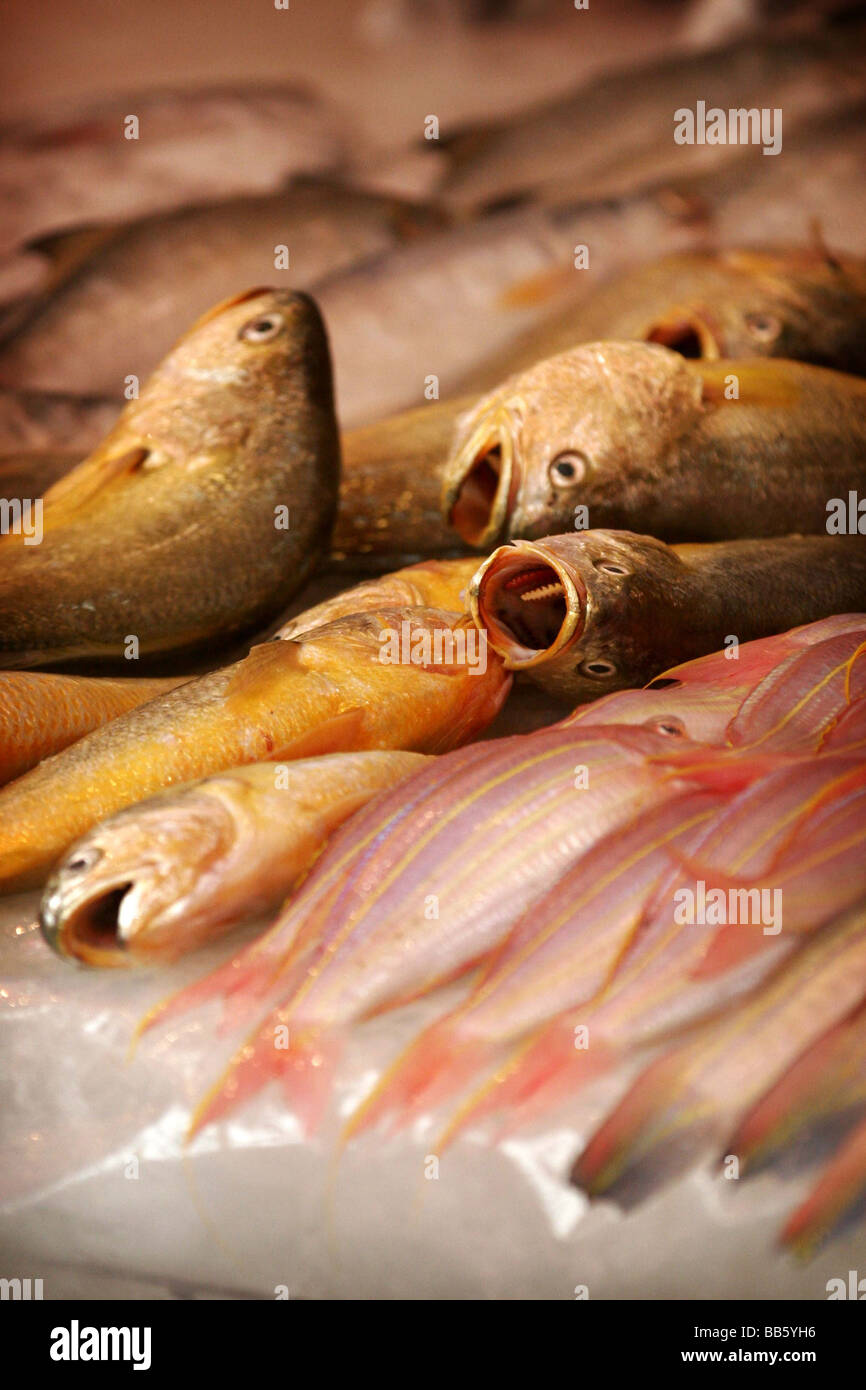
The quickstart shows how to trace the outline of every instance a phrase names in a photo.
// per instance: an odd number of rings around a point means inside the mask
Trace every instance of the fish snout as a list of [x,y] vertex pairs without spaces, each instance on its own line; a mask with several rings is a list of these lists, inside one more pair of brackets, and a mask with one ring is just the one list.
[[469,594],[470,610],[477,625],[486,631],[491,646],[503,656],[506,666],[512,669],[526,669],[550,660],[582,636],[586,618],[587,593],[579,574],[542,544],[523,541],[496,549],[471,580]]
[[124,903],[130,891],[137,886],[137,878],[132,876],[129,870],[112,872],[106,863],[104,850],[93,847],[74,847],[53,873],[47,883],[40,906],[39,918],[41,931],[47,943],[62,957],[90,965],[103,967],[127,967],[133,963],[128,954],[124,930]]

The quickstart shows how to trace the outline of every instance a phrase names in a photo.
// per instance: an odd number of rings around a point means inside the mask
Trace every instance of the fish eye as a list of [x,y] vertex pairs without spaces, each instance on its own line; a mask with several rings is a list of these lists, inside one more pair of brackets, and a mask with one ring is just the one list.
[[648,721],[648,726],[656,732],[663,735],[674,737],[683,737],[685,734],[685,728],[681,720],[673,716],[668,716],[652,721]]
[[756,341],[763,343],[770,343],[779,337],[782,326],[780,321],[775,315],[764,313],[751,313],[746,315],[746,325],[749,332]]
[[590,678],[601,679],[616,674],[617,668],[613,662],[601,659],[592,659],[580,663],[577,669],[580,674]]
[[250,319],[240,330],[238,336],[242,340],[254,343],[263,343],[273,340],[280,332],[284,323],[283,315],[273,312]]
[[631,569],[627,566],[618,561],[612,560],[602,559],[595,562],[595,568],[601,571],[616,575],[628,575],[632,573]]
[[575,452],[564,452],[553,459],[549,466],[548,473],[551,482],[555,487],[564,488],[569,487],[581,481],[585,475],[587,467],[587,460],[583,455]]
[[96,846],[78,853],[66,863],[65,867],[68,872],[84,872],[95,866],[103,857],[103,851]]

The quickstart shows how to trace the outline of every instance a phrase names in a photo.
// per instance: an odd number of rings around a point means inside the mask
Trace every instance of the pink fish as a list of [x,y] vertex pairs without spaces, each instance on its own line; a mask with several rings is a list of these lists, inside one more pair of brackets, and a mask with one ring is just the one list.
[[719,1142],[764,1092],[781,1077],[794,1059],[861,1003],[866,995],[866,908],[861,904],[815,936],[728,1018],[707,1026],[680,1047],[663,1054],[642,1071],[615,1109],[600,1126],[574,1165],[573,1180],[591,1194],[626,1188],[647,1178],[646,1161],[680,1169],[694,1158],[699,1143]]
[[[746,944],[737,951],[728,946],[727,974],[702,970],[702,964],[720,929],[715,921],[689,923],[684,909],[697,888],[692,864],[685,862],[681,846],[671,851],[680,861],[659,885],[610,982],[582,1009],[556,1013],[549,983],[533,1001],[537,1015],[552,1020],[519,1040],[507,1058],[460,1108],[438,1145],[451,1138],[470,1121],[494,1111],[507,1111],[511,1124],[524,1121],[610,1068],[624,1054],[702,1019],[740,996],[797,946],[797,929],[819,925],[866,894],[862,855],[866,818],[866,768],[854,758],[814,758],[802,764],[786,762],[735,798],[711,820],[690,857],[724,869],[736,892],[742,882],[777,885],[785,876],[783,930],[764,935],[759,924],[722,928]],[[499,1039],[507,1037],[508,1011],[503,1007],[499,1020]],[[587,1030],[592,1045],[576,1049],[577,1030]],[[520,1015],[515,1013],[511,1037],[521,1036]],[[523,981],[518,973],[511,992],[517,992]],[[496,980],[491,970],[487,988]]]
[[[273,988],[277,1000],[196,1113],[194,1128],[217,1118],[233,1104],[277,1076],[308,1123],[314,1123],[325,1100],[342,1032],[351,1024],[427,992],[471,969],[495,948],[522,912],[608,831],[662,796],[675,795],[683,783],[665,777],[648,759],[665,751],[665,735],[628,728],[558,729],[497,741],[453,768],[450,754],[402,785],[400,797],[384,796],[350,822],[351,835],[338,835],[313,870],[299,896],[288,905],[253,964],[240,960],[236,978],[244,980],[242,995],[262,987],[262,998]],[[470,837],[485,848],[483,856],[465,854]],[[190,1003],[203,996],[194,986]]]

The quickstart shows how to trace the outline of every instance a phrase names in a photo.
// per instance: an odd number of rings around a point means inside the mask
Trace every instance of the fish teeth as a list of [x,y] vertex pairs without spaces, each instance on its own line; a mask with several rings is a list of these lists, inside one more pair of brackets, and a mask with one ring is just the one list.
[[557,581],[544,586],[530,590],[520,595],[521,601],[525,602],[541,600],[550,597],[564,595],[565,591],[563,585]]

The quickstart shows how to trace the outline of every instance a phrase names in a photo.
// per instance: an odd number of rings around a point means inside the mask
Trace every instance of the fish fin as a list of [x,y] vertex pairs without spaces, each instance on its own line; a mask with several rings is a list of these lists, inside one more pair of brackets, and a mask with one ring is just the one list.
[[43,519],[45,527],[62,525],[66,519],[91,502],[99,492],[121,477],[134,475],[149,456],[150,451],[145,445],[126,449],[119,453],[105,452],[86,460],[54,483],[43,495]]
[[264,685],[271,681],[276,681],[288,671],[302,666],[300,660],[302,641],[294,639],[280,639],[262,643],[252,647],[247,656],[236,665],[226,689],[226,697],[242,699],[258,695]]
[[769,408],[789,409],[797,405],[802,395],[802,387],[786,375],[771,358],[751,360],[737,363],[738,397],[732,397],[728,394],[730,362],[701,361],[701,400],[709,407],[721,407],[746,401],[751,405]]
[[334,752],[353,751],[359,746],[364,720],[364,710],[360,707],[352,707],[323,721],[312,729],[300,735],[281,747],[274,757],[295,760],[316,757]]
[[572,1018],[558,1018],[532,1033],[513,1048],[510,1054],[458,1107],[436,1141],[435,1150],[439,1154],[470,1124],[496,1114],[506,1115],[506,1132],[511,1132],[529,1123],[607,1070],[615,1057],[603,1043],[591,1051],[575,1047],[575,1026]]
[[254,1096],[271,1080],[279,1080],[288,1104],[300,1121],[306,1135],[314,1132],[320,1124],[330,1093],[333,1074],[341,1049],[340,1035],[316,1026],[293,1026],[284,1011],[274,1010],[237,1050],[222,1074],[195,1108],[187,1134],[188,1143],[206,1126],[219,1120]]
[[847,1140],[823,1170],[816,1185],[788,1220],[780,1236],[781,1243],[807,1259],[839,1224],[847,1212],[862,1200],[866,1192],[866,1124],[862,1124]]
[[433,1108],[464,1084],[489,1055],[490,1045],[483,1040],[461,1035],[456,1016],[446,1016],[421,1032],[385,1071],[376,1085],[349,1118],[342,1135],[343,1144],[376,1125],[386,1116],[396,1116],[395,1129],[409,1123],[426,1108]]
[[573,288],[574,283],[572,267],[564,264],[543,270],[513,283],[499,297],[499,307],[505,309],[517,309],[530,308],[553,299],[564,297],[568,289]]
[[621,1100],[595,1132],[574,1165],[571,1180],[593,1197],[618,1187],[622,1190],[630,1180],[647,1176],[646,1158],[660,1162],[672,1158],[678,1168],[694,1159],[694,1146],[702,1131],[702,1110],[696,1098],[686,1095],[688,1078],[680,1054],[673,1052],[657,1058],[642,1071]]

